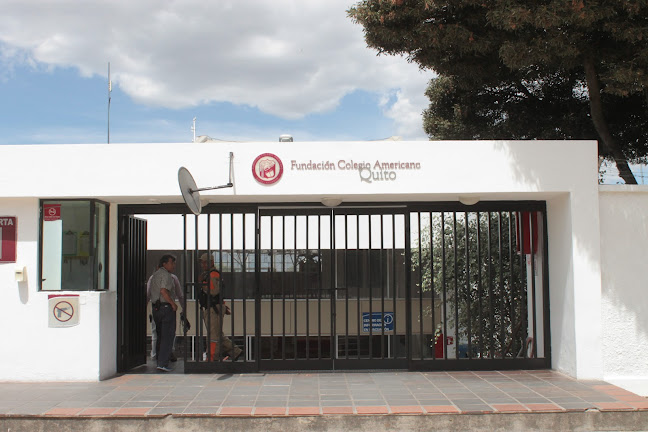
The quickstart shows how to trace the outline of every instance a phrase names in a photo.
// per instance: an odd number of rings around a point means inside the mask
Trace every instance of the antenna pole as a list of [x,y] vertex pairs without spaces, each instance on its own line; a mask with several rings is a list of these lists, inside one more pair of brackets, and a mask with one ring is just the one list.
[[196,138],[196,117],[193,118],[192,127],[191,129],[193,133],[193,141],[195,144]]
[[234,156],[233,152],[230,152],[229,155],[229,185],[233,185],[232,169],[233,167],[233,156]]
[[233,156],[234,156],[233,152],[229,152],[229,182],[226,184],[217,186],[201,188],[193,189],[189,189],[190,194],[191,193],[204,191],[211,190],[227,188],[232,188],[233,186],[232,170],[233,162]]
[[107,142],[109,145],[110,141],[110,110],[111,96],[112,86],[110,76],[110,62],[108,62],[108,102],[107,123]]

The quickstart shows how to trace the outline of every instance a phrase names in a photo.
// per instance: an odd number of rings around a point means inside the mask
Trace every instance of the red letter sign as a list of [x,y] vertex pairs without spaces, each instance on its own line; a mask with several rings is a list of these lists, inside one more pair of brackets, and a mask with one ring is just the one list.
[[9,263],[16,262],[16,255],[17,237],[16,235],[17,217],[8,217],[0,216],[0,263]]

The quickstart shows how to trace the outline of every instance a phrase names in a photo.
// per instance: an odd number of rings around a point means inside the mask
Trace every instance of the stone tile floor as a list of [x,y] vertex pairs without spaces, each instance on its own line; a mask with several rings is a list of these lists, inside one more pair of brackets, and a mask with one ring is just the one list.
[[509,413],[556,412],[597,410],[604,411],[648,410],[648,399],[601,381],[576,380],[556,371],[538,371],[432,372],[378,371],[303,373],[208,374],[149,373],[127,374],[99,382],[49,382],[27,383],[0,382],[0,417],[15,416],[99,416],[103,417],[122,416],[128,417],[178,415],[199,416],[308,416],[339,414],[357,415],[372,414]]

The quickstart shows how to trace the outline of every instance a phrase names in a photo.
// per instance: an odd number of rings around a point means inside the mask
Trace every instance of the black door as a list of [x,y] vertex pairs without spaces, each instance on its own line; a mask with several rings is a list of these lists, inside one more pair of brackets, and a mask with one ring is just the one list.
[[304,370],[329,370],[333,368],[335,345],[333,326],[335,286],[332,282],[332,218],[330,209],[264,209],[260,211],[259,314],[259,364],[261,370],[285,369]]
[[406,368],[408,364],[408,333],[411,326],[408,318],[410,314],[409,294],[407,288],[407,264],[406,248],[408,233],[405,207],[383,208],[336,208],[334,212],[333,231],[334,302],[335,368],[343,369]]
[[147,240],[147,221],[128,215],[123,215],[120,219],[120,266],[121,272],[118,287],[117,305],[118,309],[118,371],[123,372],[146,363],[146,332],[147,326],[146,305],[146,262]]

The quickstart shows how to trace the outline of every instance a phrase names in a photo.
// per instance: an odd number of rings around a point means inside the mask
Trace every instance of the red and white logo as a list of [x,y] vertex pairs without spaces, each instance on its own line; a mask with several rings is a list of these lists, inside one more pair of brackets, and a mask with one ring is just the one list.
[[43,211],[44,221],[56,221],[61,219],[61,204],[43,204]]
[[283,165],[280,159],[276,155],[269,153],[264,153],[257,157],[252,164],[252,170],[254,178],[259,182],[265,184],[272,184],[278,182],[283,173]]

